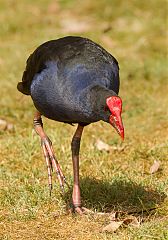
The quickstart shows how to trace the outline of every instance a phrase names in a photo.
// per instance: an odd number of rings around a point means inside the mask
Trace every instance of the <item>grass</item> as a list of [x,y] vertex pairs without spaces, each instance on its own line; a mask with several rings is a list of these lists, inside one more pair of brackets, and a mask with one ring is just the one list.
[[[1,25],[0,38],[0,87],[1,91],[0,110],[0,118],[4,119],[14,125],[14,131],[0,131],[0,160],[1,164],[0,181],[1,196],[0,201],[0,234],[2,240],[15,239],[111,239],[168,239],[168,207],[168,182],[167,178],[168,172],[168,113],[167,108],[168,96],[166,46],[166,1],[140,1],[136,0],[126,1],[105,0],[95,1],[62,1],[50,1],[46,0],[30,1],[8,1],[0,0],[0,21]],[[22,96],[16,89],[16,83],[20,81],[27,57],[38,45],[47,40],[61,37],[67,35],[77,35],[86,36],[101,44],[117,58],[120,64],[121,87],[120,94],[124,103],[123,119],[126,132],[126,137],[124,143],[120,142],[119,138],[111,127],[105,123],[101,122],[86,127],[82,141],[80,168],[82,196],[84,206],[99,211],[107,211],[120,210],[126,213],[133,212],[142,222],[139,229],[129,227],[119,229],[116,233],[110,234],[101,233],[101,228],[108,223],[108,219],[103,217],[66,215],[66,205],[72,194],[67,190],[65,198],[61,198],[58,183],[55,179],[53,194],[50,199],[47,184],[47,174],[38,138],[32,129],[32,122],[34,109],[30,97]],[[48,134],[52,139],[57,156],[60,161],[68,181],[72,187],[72,171],[70,145],[71,138],[75,130],[74,127],[44,119],[44,125]],[[124,147],[124,151],[112,150],[108,153],[98,151],[94,145],[98,138],[112,146]],[[155,159],[161,162],[160,170],[153,175],[149,175],[149,169]]]

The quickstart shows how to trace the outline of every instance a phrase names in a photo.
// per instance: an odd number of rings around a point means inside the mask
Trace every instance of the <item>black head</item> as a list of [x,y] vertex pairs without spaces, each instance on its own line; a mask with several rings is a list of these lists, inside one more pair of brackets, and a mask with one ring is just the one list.
[[99,115],[100,119],[111,124],[116,130],[119,135],[120,135],[123,140],[124,138],[124,127],[122,121],[121,115],[122,111],[122,101],[121,99],[114,91],[99,87],[100,86],[96,86],[95,88],[94,99],[94,112]]

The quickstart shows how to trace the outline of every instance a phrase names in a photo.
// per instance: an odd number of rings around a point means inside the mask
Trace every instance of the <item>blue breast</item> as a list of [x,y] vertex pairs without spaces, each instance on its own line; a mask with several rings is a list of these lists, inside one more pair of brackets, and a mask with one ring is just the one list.
[[[69,69],[64,66],[64,71],[62,71],[62,68],[58,66],[58,62],[49,61],[45,64],[46,68],[42,72],[35,75],[32,82],[31,87],[31,96],[36,107],[42,114],[48,118],[59,121],[64,122],[83,122],[87,120],[88,116],[88,111],[85,112],[81,105],[84,105],[80,102],[83,90],[89,87],[95,83],[94,76],[97,74],[93,71],[89,71],[83,66],[79,64],[75,65],[75,67]],[[85,101],[85,99],[82,100]]]

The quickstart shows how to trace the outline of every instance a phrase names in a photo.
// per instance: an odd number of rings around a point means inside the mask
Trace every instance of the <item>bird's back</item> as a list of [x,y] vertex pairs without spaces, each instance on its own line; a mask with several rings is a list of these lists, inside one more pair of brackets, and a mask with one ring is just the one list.
[[[27,65],[23,75],[22,82],[18,84],[18,90],[27,95],[31,95],[35,105],[42,113],[44,106],[48,112],[44,114],[48,117],[60,121],[65,121],[69,122],[74,118],[73,122],[78,121],[78,115],[81,116],[79,99],[85,101],[81,96],[94,85],[99,85],[113,91],[118,95],[119,87],[119,71],[118,64],[115,58],[104,49],[102,47],[88,39],[79,37],[72,37],[70,36],[56,40],[52,40],[41,45],[31,54],[27,61]],[[56,113],[57,117],[52,116]],[[71,116],[71,119],[67,116]],[[86,118],[83,113],[84,118]]]
[[74,70],[74,67],[78,67],[78,64],[83,64],[88,70],[92,70],[97,73],[98,72],[99,77],[97,81],[99,81],[99,78],[102,76],[109,81],[108,87],[118,93],[119,89],[118,68],[118,63],[116,59],[104,49],[100,46],[87,38],[69,36],[55,40],[48,41],[41,45],[31,54],[27,60],[27,65],[22,78],[22,82],[18,84],[18,90],[25,94],[30,95],[30,89],[31,83],[36,73],[41,73],[46,67],[46,63],[50,61],[55,61],[63,67],[63,72],[66,71],[65,65],[70,69]]

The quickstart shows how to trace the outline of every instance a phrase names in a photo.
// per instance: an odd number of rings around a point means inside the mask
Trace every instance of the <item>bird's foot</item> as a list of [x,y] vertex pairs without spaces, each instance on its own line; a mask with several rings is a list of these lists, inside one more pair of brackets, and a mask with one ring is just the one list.
[[41,144],[43,151],[43,152],[46,162],[48,173],[48,180],[49,184],[50,194],[51,196],[52,184],[52,173],[53,169],[54,169],[57,175],[59,181],[60,187],[63,193],[64,193],[64,184],[66,184],[69,188],[69,186],[64,175],[60,166],[54,154],[54,153],[51,140],[46,136],[41,139]]
[[95,213],[91,210],[84,207],[76,207],[75,210],[75,212],[81,215],[83,214],[88,215],[88,214],[92,214]]
[[74,204],[73,204],[70,209],[70,211],[69,209],[70,213],[76,213],[80,215],[84,215],[82,214],[86,215],[95,213],[91,210],[81,206],[82,205]]

